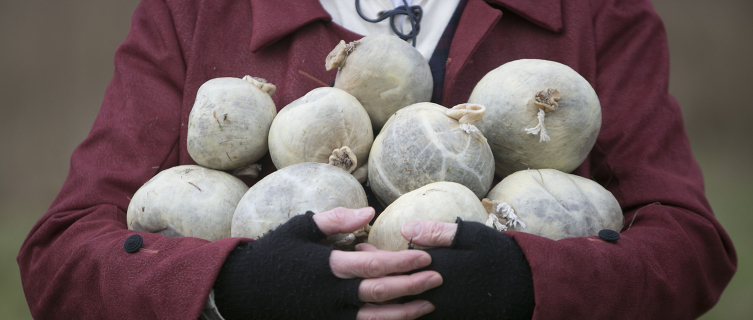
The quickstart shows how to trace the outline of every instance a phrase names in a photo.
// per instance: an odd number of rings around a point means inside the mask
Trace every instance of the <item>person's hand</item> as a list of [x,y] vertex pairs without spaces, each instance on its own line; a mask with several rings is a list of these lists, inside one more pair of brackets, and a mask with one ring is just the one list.
[[439,271],[445,282],[439,287],[414,296],[408,299],[428,300],[436,306],[436,310],[421,319],[532,319],[534,304],[533,282],[530,267],[521,249],[515,241],[509,236],[477,222],[466,222],[458,218],[456,223],[445,223],[433,221],[415,221],[405,223],[401,229],[402,236],[416,245],[428,247],[444,247],[427,249],[432,258],[432,263],[425,270]]
[[[435,271],[425,271],[414,273],[410,275],[399,275],[385,276],[391,274],[408,272],[428,266],[431,261],[430,255],[420,250],[411,250],[396,252],[377,250],[361,251],[358,245],[359,252],[349,252],[333,250],[330,256],[330,266],[333,274],[341,279],[364,278],[359,285],[358,298],[363,302],[368,302],[358,312],[356,319],[415,319],[434,310],[434,306],[426,301],[418,300],[403,304],[385,304],[381,305],[369,304],[392,300],[405,296],[418,294],[441,285],[443,278]],[[329,211],[314,215],[313,219],[321,231],[327,236],[355,231],[369,223],[374,216],[374,208],[368,207],[356,210],[337,208]]]
[[[220,312],[225,319],[288,319],[292,318],[351,319],[414,319],[434,310],[434,306],[424,300],[417,299],[403,304],[373,304],[392,300],[405,296],[418,294],[440,285],[443,278],[435,271],[414,271],[431,264],[431,256],[425,252],[417,250],[390,252],[376,250],[351,252],[338,251],[316,243],[329,235],[352,232],[366,225],[374,215],[373,208],[364,208],[357,210],[338,208],[317,214],[309,213],[297,216],[258,240],[238,248],[229,255],[215,283],[215,301]],[[410,275],[401,274],[413,271]]]

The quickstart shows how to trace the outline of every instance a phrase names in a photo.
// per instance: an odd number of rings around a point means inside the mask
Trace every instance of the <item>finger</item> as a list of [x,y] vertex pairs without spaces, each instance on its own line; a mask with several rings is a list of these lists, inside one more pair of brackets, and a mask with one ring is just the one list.
[[401,235],[407,240],[412,241],[413,244],[428,247],[447,247],[451,245],[457,230],[457,224],[453,223],[448,223],[433,221],[412,221],[404,223],[401,229]]
[[368,207],[357,209],[350,209],[339,207],[324,212],[318,213],[313,216],[314,221],[322,232],[328,236],[341,233],[347,233],[355,231],[367,225],[371,220],[375,213],[374,208]]
[[374,278],[396,273],[402,273],[428,266],[431,262],[431,256],[423,250],[408,250],[397,252],[392,252],[379,250],[375,251],[365,251],[347,252],[334,249],[330,255],[330,266],[333,274],[339,278],[345,279],[356,278]]
[[355,246],[355,250],[358,251],[370,251],[368,252],[378,251],[379,249],[372,245],[367,243],[360,243]]
[[437,287],[443,283],[443,279],[439,273],[435,271],[423,271],[409,275],[403,275],[389,276],[362,280],[359,286],[359,299],[364,302],[382,302],[406,296],[416,295]]
[[416,300],[403,304],[393,304],[381,305],[367,304],[360,308],[357,314],[356,320],[374,320],[391,319],[410,320],[415,319],[434,311],[435,307],[430,302],[423,300]]

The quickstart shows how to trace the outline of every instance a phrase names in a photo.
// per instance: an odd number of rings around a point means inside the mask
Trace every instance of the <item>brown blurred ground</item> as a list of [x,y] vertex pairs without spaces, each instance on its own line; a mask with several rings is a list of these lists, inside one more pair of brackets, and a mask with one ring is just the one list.
[[[21,243],[33,224],[49,206],[66,176],[71,152],[85,137],[95,117],[113,70],[113,52],[126,35],[138,0],[1,0],[0,5],[0,146],[0,315],[5,319],[30,319],[21,287],[18,268],[15,258]],[[664,19],[668,34],[672,60],[670,90],[681,104],[694,153],[705,174],[707,193],[717,216],[732,237],[738,251],[739,270],[717,306],[702,319],[753,319],[753,238],[751,234],[753,199],[753,148],[752,135],[753,109],[747,104],[747,95],[753,86],[753,18],[753,0],[653,0],[657,10]]]

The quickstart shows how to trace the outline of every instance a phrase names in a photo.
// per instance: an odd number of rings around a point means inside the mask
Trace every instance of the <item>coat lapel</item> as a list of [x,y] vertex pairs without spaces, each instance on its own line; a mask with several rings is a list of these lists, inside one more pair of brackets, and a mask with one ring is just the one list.
[[312,22],[320,20],[325,21],[331,21],[331,16],[326,12],[318,1],[275,0],[277,1],[263,0],[250,0],[252,12],[252,33],[250,47],[251,52],[256,52],[261,49],[292,33],[298,29]]
[[449,108],[446,104],[453,92],[452,89],[456,80],[458,75],[467,62],[469,58],[476,50],[478,46],[488,34],[494,25],[498,22],[502,15],[502,11],[492,8],[482,0],[469,0],[462,14],[451,45],[448,58],[446,63],[445,78],[443,90],[442,104]]
[[544,28],[553,32],[560,32],[563,27],[561,0],[485,0],[490,4],[504,7],[524,18]]

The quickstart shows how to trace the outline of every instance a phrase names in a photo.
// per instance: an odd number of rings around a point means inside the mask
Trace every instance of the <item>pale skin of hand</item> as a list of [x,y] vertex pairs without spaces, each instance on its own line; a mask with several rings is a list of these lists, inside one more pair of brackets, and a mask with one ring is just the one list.
[[[427,266],[432,262],[429,254],[420,250],[409,250],[394,252],[379,250],[367,244],[359,244],[354,252],[333,250],[330,256],[330,266],[334,275],[341,279],[362,278],[359,288],[359,299],[367,303],[358,310],[357,319],[414,319],[434,311],[434,307],[429,301],[417,300],[402,304],[393,303],[381,304],[404,296],[415,295],[443,284],[441,275],[434,271],[424,271],[408,275],[404,273]],[[336,234],[353,232],[368,224],[375,213],[372,207],[357,209],[338,208],[315,214],[313,219],[321,231],[327,236]]]
[[416,245],[428,247],[448,247],[451,245],[457,230],[457,223],[448,223],[433,221],[411,221],[405,223],[401,228],[401,233],[404,238],[411,241]]

